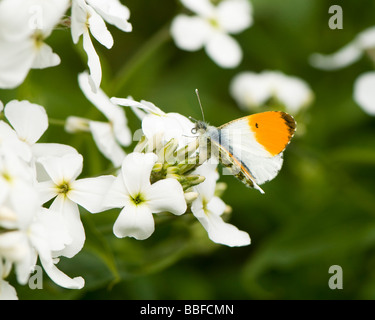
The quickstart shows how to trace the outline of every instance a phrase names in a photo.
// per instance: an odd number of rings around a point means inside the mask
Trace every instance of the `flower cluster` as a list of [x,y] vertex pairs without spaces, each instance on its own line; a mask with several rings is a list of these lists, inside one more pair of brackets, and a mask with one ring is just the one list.
[[[126,98],[109,98],[101,88],[102,70],[100,60],[92,41],[92,37],[108,49],[113,46],[114,41],[106,26],[108,22],[124,32],[132,32],[132,25],[128,22],[131,11],[118,0],[0,0],[0,88],[15,88],[23,82],[31,69],[41,69],[61,64],[60,58],[45,41],[59,27],[70,29],[73,42],[77,45],[81,41],[87,56],[88,70],[78,75],[78,84],[83,94],[108,120],[100,121],[69,115],[64,124],[65,130],[72,134],[89,131],[99,151],[113,164],[112,174],[80,178],[84,160],[77,150],[68,145],[38,142],[49,126],[48,114],[42,106],[26,101],[13,100],[4,105],[0,101],[0,299],[17,299],[17,292],[8,281],[10,272],[14,271],[18,284],[25,285],[39,262],[50,278],[59,286],[77,290],[85,286],[82,276],[71,278],[57,268],[60,257],[72,258],[83,249],[86,237],[80,211],[84,209],[91,213],[102,213],[110,209],[119,209],[118,217],[113,223],[113,234],[119,238],[130,237],[140,240],[149,238],[155,231],[154,215],[170,215],[176,219],[182,215],[195,216],[213,242],[229,246],[244,246],[250,244],[250,235],[227,222],[230,209],[220,198],[223,188],[217,168],[217,160],[212,162],[192,121],[179,113],[166,113],[149,101],[136,101],[130,96]],[[177,46],[183,50],[194,51],[203,48],[216,64],[224,68],[233,68],[239,66],[243,55],[241,47],[232,36],[252,26],[252,6],[248,0],[180,0],[194,15],[179,14],[172,20],[170,32]],[[253,73],[244,71],[233,79],[230,90],[241,109],[253,111],[274,99],[293,115],[312,101],[312,93],[305,81],[276,72]],[[141,129],[132,134],[128,126],[124,107],[131,108],[141,121]],[[134,140],[138,141],[133,149],[128,150]]]
[[[375,27],[372,26],[359,33],[352,41],[336,52],[330,55],[326,55],[315,53],[311,55],[310,62],[314,67],[325,70],[337,70],[348,66],[356,62],[366,53],[370,59],[375,62]],[[375,85],[375,71],[368,71],[358,76],[354,84],[354,92],[353,97],[356,102],[364,111],[370,115],[375,115],[375,94],[373,89]]]
[[[178,216],[191,211],[207,231],[209,238],[214,242],[230,246],[241,246],[251,244],[249,235],[224,221],[222,216],[227,210],[227,206],[215,193],[219,176],[216,169],[217,164],[210,163],[199,152],[199,138],[191,133],[195,125],[189,119],[177,113],[166,113],[148,101],[137,102],[130,97],[126,99],[115,98],[109,99],[102,90],[92,91],[87,72],[78,76],[80,86],[91,102],[106,114],[111,123],[97,123],[107,128],[108,135],[95,135],[97,122],[84,119],[68,119],[69,129],[86,127],[91,131],[99,149],[119,168],[115,176],[108,175],[91,178],[77,179],[82,171],[83,157],[71,146],[53,143],[38,143],[39,139],[48,128],[48,118],[44,107],[25,101],[12,101],[2,107],[4,118],[0,123],[0,234],[1,298],[10,299],[17,297],[14,288],[5,280],[13,266],[20,284],[26,284],[39,258],[44,270],[55,283],[65,288],[78,289],[84,287],[83,277],[70,278],[56,267],[60,257],[72,258],[84,247],[85,231],[80,216],[79,206],[92,213],[102,212],[112,208],[122,208],[112,230],[117,237],[133,237],[140,240],[150,237],[155,229],[153,214],[171,213]],[[130,134],[123,109],[119,105],[131,107],[142,120],[142,134],[138,143],[132,152],[127,155],[123,152],[111,158],[111,150],[121,149],[118,141],[125,137],[126,144]]]
[[214,196],[219,176],[216,169],[217,163],[208,160],[204,153],[199,152],[199,139],[191,133],[195,125],[187,118],[177,113],[165,113],[153,104],[146,101],[137,102],[130,98],[126,99],[112,98],[112,102],[134,108],[142,120],[142,130],[144,134],[135,148],[133,153],[128,154],[122,164],[121,171],[108,193],[104,201],[107,208],[118,207],[123,208],[114,226],[114,234],[119,237],[131,236],[137,239],[146,239],[154,232],[154,223],[151,213],[170,212],[178,216],[188,211],[192,212],[207,231],[210,239],[214,242],[230,246],[242,246],[250,244],[250,238],[248,234],[225,222],[221,217],[225,211],[227,207],[219,197]]
[[252,6],[248,0],[223,0],[216,4],[209,0],[181,0],[182,4],[191,11],[194,15],[181,14],[175,17],[171,26],[171,34],[177,46],[183,50],[192,51],[196,51],[204,47],[208,55],[215,63],[224,68],[233,68],[239,65],[242,59],[242,50],[238,43],[230,34],[236,34],[241,32],[248,28],[252,25]]
[[[0,88],[14,88],[21,84],[26,77],[30,69],[41,69],[58,65],[61,61],[59,57],[45,41],[59,24],[70,24],[73,42],[77,44],[81,35],[83,39],[83,47],[87,54],[90,73],[90,83],[94,91],[98,89],[101,82],[102,72],[99,57],[96,52],[90,37],[90,33],[99,42],[107,48],[111,48],[113,44],[113,39],[105,24],[104,20],[123,31],[128,32],[132,31],[132,26],[128,21],[130,14],[128,8],[121,4],[119,0],[54,0],[46,1],[32,0],[28,1],[22,0],[1,0],[0,7]],[[68,19],[63,19],[69,8],[71,14]]]
[[[4,280],[13,265],[20,284],[26,284],[31,273],[39,259],[45,271],[54,282],[62,287],[78,289],[84,287],[84,281],[82,277],[70,278],[56,267],[61,255],[70,258],[80,251],[85,241],[85,234],[77,204],[92,212],[100,210],[102,193],[107,189],[113,178],[109,176],[76,180],[82,169],[83,157],[73,148],[66,145],[50,143],[37,143],[48,127],[48,118],[44,107],[25,101],[18,101],[14,100],[6,104],[3,111],[6,121],[0,120],[0,271],[1,269],[0,287],[6,288],[0,291],[0,298],[16,298],[15,290]],[[47,201],[54,199],[51,204],[43,206]]]

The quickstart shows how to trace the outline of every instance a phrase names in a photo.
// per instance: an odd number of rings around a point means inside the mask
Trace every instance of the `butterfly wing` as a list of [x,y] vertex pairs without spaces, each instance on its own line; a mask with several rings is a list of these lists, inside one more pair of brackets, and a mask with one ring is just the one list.
[[263,191],[258,185],[273,179],[281,169],[283,161],[283,152],[289,142],[295,131],[296,125],[293,117],[283,112],[270,111],[270,112],[259,113],[235,120],[220,127],[214,131],[211,126],[207,133],[213,146],[219,153],[218,157],[223,164],[231,170],[233,174],[247,185]]

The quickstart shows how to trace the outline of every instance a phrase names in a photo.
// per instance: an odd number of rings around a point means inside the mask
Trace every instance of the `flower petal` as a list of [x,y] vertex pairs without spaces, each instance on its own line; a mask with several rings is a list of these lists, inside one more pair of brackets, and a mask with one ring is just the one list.
[[8,124],[3,121],[0,121],[0,146],[5,155],[7,150],[12,154],[18,156],[22,159],[26,161],[30,161],[32,156],[31,149],[29,145],[19,139],[16,133]]
[[150,175],[153,167],[158,157],[153,153],[149,153],[145,154],[136,152],[134,152],[128,155],[127,155],[122,165],[122,173],[125,185],[128,191],[131,196],[137,196],[142,191],[150,185]]
[[375,47],[375,26],[368,28],[361,32],[357,35],[356,40],[358,44],[363,50],[370,49],[374,49]]
[[131,134],[130,130],[127,125],[127,119],[123,108],[111,102],[105,93],[99,88],[96,93],[92,91],[90,84],[90,78],[87,72],[84,72],[79,75],[78,79],[80,88],[91,103],[95,105],[110,121],[113,127],[113,132],[116,138],[121,145],[128,146],[131,142]]
[[109,123],[94,121],[90,121],[89,126],[90,124],[90,129],[94,140],[98,148],[103,155],[112,162],[115,167],[119,167],[127,154],[124,151],[115,139],[111,125]]
[[357,61],[361,58],[363,54],[363,50],[358,45],[356,41],[352,41],[352,42],[348,44],[336,52],[332,54],[326,55],[315,53],[310,56],[310,64],[314,67],[319,69],[328,70],[333,70],[343,68],[352,64]]
[[97,13],[89,6],[88,7],[89,18],[88,20],[90,31],[96,40],[109,49],[112,48],[114,42],[111,34],[108,30],[104,21],[102,17]]
[[175,42],[177,47],[184,50],[191,51],[196,51],[202,48],[208,40],[209,36],[212,32],[212,28],[207,21],[197,16],[193,16],[193,17],[181,14],[175,17],[171,25],[171,34]]
[[206,17],[212,16],[214,12],[215,8],[213,4],[208,0],[181,0],[182,4],[187,8],[197,14]]
[[126,206],[129,202],[130,197],[125,185],[122,174],[120,174],[113,182],[112,184],[106,193],[103,200],[103,204],[106,209],[115,208],[122,208]]
[[36,176],[38,181],[41,182],[51,180],[48,174],[41,163],[38,162],[39,158],[46,157],[50,156],[61,157],[67,154],[78,154],[77,150],[70,146],[56,143],[36,143],[31,147],[35,162]]
[[56,267],[56,266],[52,261],[44,260],[46,259],[41,259],[41,261],[43,268],[51,279],[52,280],[57,284],[62,287],[70,289],[82,289],[84,286],[85,282],[83,278],[81,277],[77,277],[73,278],[73,279],[69,277]]
[[306,82],[296,77],[288,76],[283,75],[278,82],[274,89],[274,93],[280,102],[285,105],[285,106],[290,113],[297,113],[301,108],[309,103],[313,98],[313,94],[310,88]]
[[45,208],[41,208],[43,209],[37,215],[38,220],[43,226],[46,233],[46,237],[48,238],[48,243],[51,251],[60,251],[64,249],[66,245],[72,244],[72,239],[66,226],[62,216],[59,212],[51,210]]
[[12,262],[19,262],[27,256],[29,252],[29,247],[27,242],[27,238],[23,232],[19,231],[8,231],[10,232],[0,233],[0,251],[3,258]]
[[220,216],[221,214],[218,212],[223,210],[223,205],[222,201],[218,198],[217,199],[221,201],[214,200],[214,203],[210,204],[211,209],[216,210],[216,212],[208,210],[204,212],[202,202],[199,197],[198,199],[194,201],[192,207],[192,211],[194,215],[199,221],[206,230],[210,239],[216,243],[222,244],[233,247],[234,246],[244,246],[250,244],[250,237],[246,232],[238,230],[238,228],[230,224],[224,222]]
[[92,88],[93,91],[95,92],[99,89],[101,81],[102,75],[101,65],[99,57],[96,52],[91,40],[90,36],[87,30],[83,33],[83,47],[88,57],[88,65],[90,72],[90,84]]
[[116,26],[118,28],[123,31],[128,32],[132,31],[132,25],[127,21],[130,16],[130,12],[128,8],[122,4],[121,4],[119,0],[108,0],[104,1],[98,0],[88,0],[87,2],[109,23]]
[[217,171],[217,165],[215,164],[209,163],[207,162],[198,167],[195,171],[194,169],[194,174],[197,174],[202,176],[205,177],[205,181],[195,187],[196,191],[199,193],[200,197],[205,199],[209,202],[214,196],[215,189],[217,180],[219,179],[219,175]]
[[221,216],[224,212],[226,208],[226,205],[223,200],[218,197],[215,196],[211,198],[211,199],[207,204],[207,209],[209,212],[218,216]]
[[146,205],[128,205],[122,210],[113,227],[113,231],[116,236],[120,238],[125,237],[134,237],[135,239],[142,240],[146,239],[153,233],[155,228],[154,221],[150,208]]
[[56,185],[52,180],[46,180],[48,181],[39,182],[37,185],[38,194],[38,198],[41,204],[43,204],[47,202],[53,198],[57,196],[57,192]]
[[159,115],[165,115],[165,113],[161,109],[157,107],[151,102],[143,100],[140,102],[135,101],[130,95],[128,98],[119,98],[113,97],[109,100],[113,103],[117,105],[126,106],[130,106],[128,107],[140,109],[145,111],[148,113]]
[[157,213],[165,211],[170,212],[176,215],[181,215],[186,211],[187,207],[186,202],[184,197],[184,193],[181,185],[178,181],[174,179],[169,178],[167,179],[160,180],[153,184],[146,190],[144,191],[144,195],[150,208],[153,213]]
[[40,158],[38,161],[41,163],[48,174],[55,184],[59,185],[64,182],[70,182],[75,180],[82,171],[83,161],[83,157],[79,154],[67,154],[67,155],[60,157],[49,156]]
[[370,115],[375,115],[375,90],[374,92],[375,84],[375,72],[366,72],[358,77],[355,82],[354,87],[354,99],[363,110]]
[[39,139],[48,128],[48,118],[45,110],[43,107],[36,104],[33,104],[26,100],[22,101],[12,100],[6,105],[4,113],[6,117],[10,123],[17,133],[18,137],[22,140],[25,141],[31,145],[37,142]]
[[266,81],[265,77],[255,73],[251,72],[241,72],[232,79],[230,86],[230,91],[231,95],[236,101],[239,106],[245,110],[255,107],[261,106],[268,100],[272,93],[269,86]]
[[220,25],[226,32],[231,33],[238,33],[246,29],[251,26],[252,22],[252,8],[251,3],[247,0],[226,0],[219,3],[217,7],[217,19]]
[[210,214],[207,219],[205,225],[201,222],[207,231],[209,237],[213,242],[225,245],[232,247],[239,246],[245,246],[250,244],[250,238],[247,232],[241,231],[233,225],[224,222],[221,217],[216,215]]
[[85,233],[82,222],[81,222],[79,210],[77,204],[70,200],[66,197],[60,194],[52,203],[49,209],[53,211],[57,212],[61,215],[67,229],[71,238],[72,238],[72,242],[63,249],[63,250],[55,252],[55,256],[64,256],[70,258],[76,255],[82,248],[84,244],[85,240]]
[[216,32],[215,34],[211,36],[208,42],[205,47],[207,53],[214,61],[218,65],[223,68],[232,68],[237,67],[240,63],[242,59],[242,50],[237,41],[228,35],[220,32]]
[[32,65],[31,68],[36,69],[42,69],[59,65],[61,61],[60,57],[55,53],[53,52],[52,48],[48,45],[44,43],[40,43],[42,44],[39,44],[38,50]]
[[79,73],[78,80],[79,86],[82,91],[88,100],[99,110],[111,121],[113,110],[118,108],[122,109],[111,102],[104,92],[99,88],[96,93],[92,89],[90,85],[90,77],[87,72]]
[[72,0],[71,17],[71,30],[72,38],[74,43],[77,44],[79,40],[79,37],[86,32],[88,32],[87,28],[87,15],[88,17],[87,7],[88,7],[84,0],[74,0],[73,2]]
[[78,154],[77,150],[71,146],[57,143],[38,143],[32,146],[32,150],[33,154],[36,159],[49,156],[61,157],[68,154]]
[[103,211],[103,200],[106,193],[116,178],[113,176],[108,175],[94,178],[89,178],[77,180],[72,183],[71,190],[68,195],[69,199],[75,202],[86,209],[91,213],[95,213]]
[[148,114],[150,115],[146,115],[142,121],[142,130],[144,134],[148,140],[152,140],[157,134],[161,134],[166,142],[173,138],[178,138],[182,135],[182,130],[180,124],[174,119],[170,117],[166,116],[160,116],[152,114]]
[[36,53],[33,47],[33,42],[23,40],[16,42],[7,41],[1,40],[0,61],[0,88],[10,89],[16,87],[22,83],[26,77],[29,71],[32,66]]

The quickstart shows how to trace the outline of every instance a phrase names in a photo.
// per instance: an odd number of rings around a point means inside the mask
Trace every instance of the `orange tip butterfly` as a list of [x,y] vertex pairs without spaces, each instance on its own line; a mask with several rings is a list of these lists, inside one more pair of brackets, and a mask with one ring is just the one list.
[[203,117],[203,121],[197,121],[192,131],[194,133],[199,133],[200,145],[206,145],[208,152],[208,157],[214,157],[218,159],[221,164],[228,168],[229,172],[241,181],[247,186],[257,189],[262,193],[265,192],[258,186],[275,178],[282,166],[283,160],[283,152],[293,136],[296,129],[296,123],[293,117],[285,112],[277,111],[271,111],[254,114],[231,121],[217,128],[209,125],[204,120],[203,111],[197,89],[196,91]]

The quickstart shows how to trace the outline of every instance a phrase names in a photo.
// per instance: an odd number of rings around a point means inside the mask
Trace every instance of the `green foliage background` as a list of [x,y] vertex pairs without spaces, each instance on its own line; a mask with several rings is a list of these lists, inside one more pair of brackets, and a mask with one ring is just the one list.
[[[358,75],[375,67],[366,57],[350,67],[332,72],[316,70],[308,64],[308,56],[314,52],[331,53],[351,41],[355,35],[375,23],[375,1],[287,0],[252,0],[254,11],[254,25],[236,37],[244,50],[244,60],[235,70],[224,70],[215,65],[203,51],[191,53],[178,50],[168,34],[168,26],[172,18],[183,9],[177,0],[146,1],[127,0],[122,2],[130,8],[134,31],[128,35],[108,26],[115,39],[113,50],[107,50],[93,40],[101,59],[104,74],[102,87],[109,96],[125,97],[131,95],[137,100],[144,99],[153,102],[167,112],[177,112],[200,119],[200,112],[193,89],[199,88],[206,119],[215,126],[244,115],[229,94],[229,82],[240,71],[277,70],[306,79],[315,93],[315,100],[307,113],[306,134],[295,137],[285,153],[284,167],[276,179],[264,185],[265,195],[249,189],[230,176],[221,176],[228,187],[222,199],[234,209],[229,222],[250,233],[252,245],[241,248],[230,248],[212,243],[199,223],[188,215],[176,218],[159,219],[155,232],[148,240],[118,239],[111,232],[119,211],[115,210],[94,215],[81,211],[87,239],[84,249],[74,258],[60,261],[59,267],[70,276],[82,275],[86,281],[85,288],[78,291],[62,289],[45,277],[43,290],[31,290],[26,286],[17,288],[19,299],[375,299],[375,119],[364,113],[353,100],[353,83]],[[58,67],[32,71],[23,85],[14,90],[0,90],[0,99],[5,103],[12,99],[24,99],[43,105],[51,118],[64,120],[69,114],[99,120],[103,117],[84,97],[77,84],[77,75],[86,68],[86,56],[81,47],[73,45],[69,29],[55,30],[47,41],[61,57],[62,62]],[[42,141],[70,144],[85,156],[83,176],[95,176],[109,169],[110,165],[97,150],[89,134],[69,135],[62,127],[51,124]],[[331,31],[328,26],[328,8],[334,4],[342,5],[344,15],[344,29]],[[329,290],[330,265],[339,265],[343,268],[344,290]],[[129,109],[127,114],[132,131],[139,129],[140,123]]]

